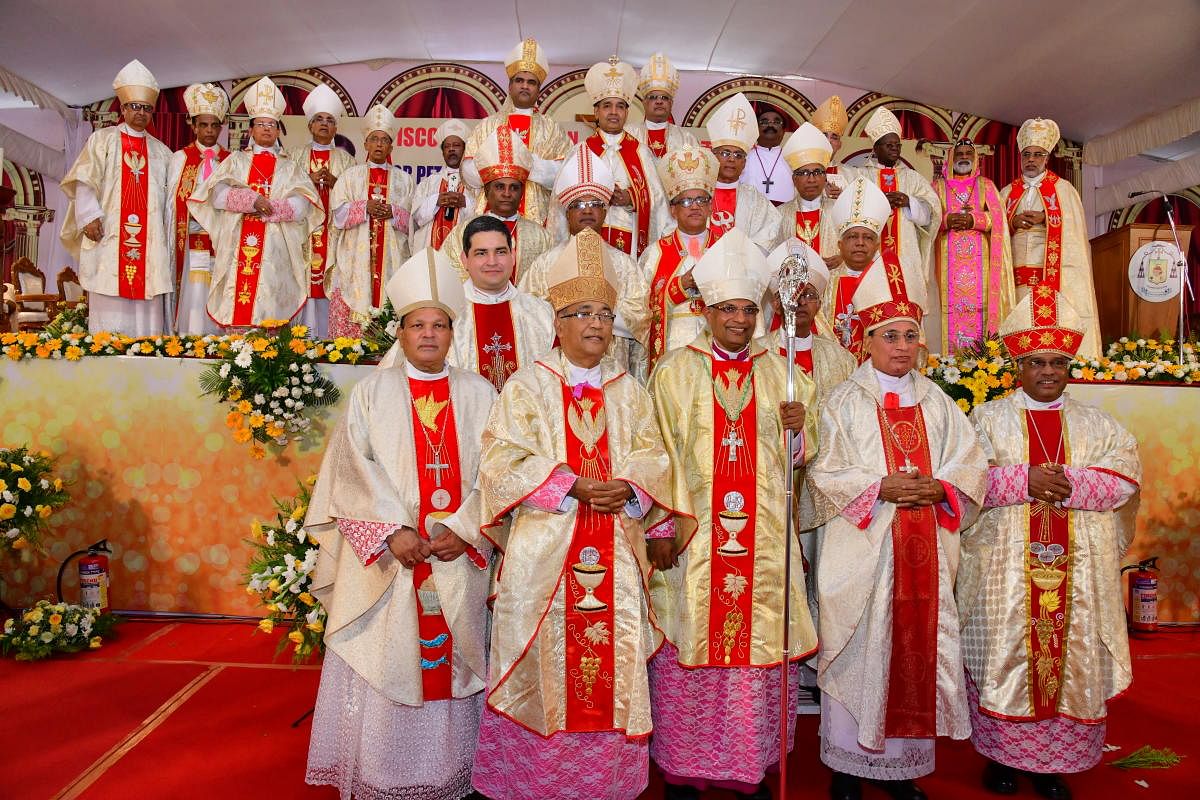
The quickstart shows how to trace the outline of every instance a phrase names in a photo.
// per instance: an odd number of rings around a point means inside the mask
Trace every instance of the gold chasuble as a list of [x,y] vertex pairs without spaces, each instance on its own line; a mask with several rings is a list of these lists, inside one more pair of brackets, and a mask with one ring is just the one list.
[[[792,469],[784,451],[779,405],[786,397],[786,367],[782,359],[754,344],[747,360],[714,360],[709,334],[705,333],[683,348],[669,352],[658,363],[650,384],[660,428],[668,433],[673,507],[696,520],[695,530],[676,528],[679,566],[651,577],[651,594],[656,615],[667,639],[677,648],[679,663],[686,667],[777,667],[782,657],[782,637],[785,483]],[[807,656],[816,646],[816,636],[807,607],[801,547],[792,547],[791,636],[796,660]],[[797,400],[813,408],[816,388],[806,374],[796,373]],[[808,413],[803,437],[810,456],[817,447],[817,413]]]
[[[1106,715],[1106,701],[1126,690],[1132,677],[1120,578],[1120,562],[1132,539],[1138,504],[1136,494],[1114,511],[1088,511],[1040,501],[1015,503],[986,509],[964,535],[957,589],[965,664],[978,690],[981,713],[1003,720],[1028,722],[1060,717],[1086,723],[1101,721]],[[1060,410],[1028,410],[1022,390],[975,408],[970,416],[994,466],[1053,463],[1109,473],[1135,486],[1142,476],[1135,438],[1106,413],[1065,396]],[[1023,498],[1027,484],[1023,474],[1017,488]]]
[[[630,737],[646,736],[652,729],[646,663],[661,641],[651,621],[645,583],[649,572],[643,531],[666,514],[668,462],[648,395],[628,374],[602,361],[602,387],[582,387],[577,396],[566,383],[567,362],[558,349],[511,376],[484,433],[480,480],[483,499],[484,532],[503,551],[494,604],[488,706],[493,711],[544,737],[562,731],[619,731]],[[657,505],[643,520],[633,520],[625,514],[595,514],[577,504],[564,513],[552,513],[524,504],[564,464],[581,476],[625,481],[642,489]]]

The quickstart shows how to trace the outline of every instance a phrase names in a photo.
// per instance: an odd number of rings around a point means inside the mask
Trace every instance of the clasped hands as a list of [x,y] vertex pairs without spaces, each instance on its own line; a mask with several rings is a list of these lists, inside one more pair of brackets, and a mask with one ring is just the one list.
[[902,208],[909,205],[909,196],[905,193],[897,191],[894,191],[885,193],[890,205],[893,209]]
[[603,513],[619,513],[634,495],[633,491],[629,484],[621,480],[600,481],[582,476],[577,478],[568,495],[591,506],[593,510]]
[[464,554],[468,546],[458,535],[441,524],[434,526],[434,538],[430,540],[422,539],[412,527],[401,527],[387,537],[386,542],[389,550],[396,559],[404,566],[411,569],[419,563],[428,559],[431,555],[444,562],[452,561]]
[[390,218],[393,214],[391,206],[384,200],[373,198],[368,198],[366,206],[366,213],[372,218],[381,220]]
[[1045,216],[1044,212],[1032,211],[1027,211],[1016,214],[1012,219],[1012,226],[1014,230],[1027,230],[1036,225],[1042,225],[1045,221]]
[[878,496],[880,500],[893,503],[902,508],[910,508],[920,506],[930,506],[945,500],[945,489],[941,483],[929,476],[922,475],[917,471],[907,472],[902,470],[884,477],[881,482]]
[[947,215],[947,225],[950,230],[962,231],[963,230],[971,230],[974,226],[974,219],[971,213],[951,213]]
[[1028,492],[1030,497],[1037,501],[1042,501],[1050,503],[1060,503],[1066,500],[1072,493],[1072,487],[1066,475],[1064,466],[1057,464],[1031,465],[1028,471]]

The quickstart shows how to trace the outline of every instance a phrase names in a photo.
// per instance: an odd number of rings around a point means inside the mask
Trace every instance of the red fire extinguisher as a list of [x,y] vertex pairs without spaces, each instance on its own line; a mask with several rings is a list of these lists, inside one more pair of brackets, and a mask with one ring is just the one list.
[[1152,633],[1158,629],[1158,616],[1157,611],[1158,593],[1157,556],[1140,561],[1137,565],[1128,565],[1122,568],[1121,573],[1133,570],[1129,583],[1129,596],[1127,609],[1129,629],[1136,634]]
[[82,550],[74,552],[65,559],[60,567],[57,578],[57,593],[59,602],[63,602],[62,587],[62,577],[69,563],[78,556],[78,578],[80,590],[80,604],[86,607],[98,609],[102,612],[108,612],[110,608],[109,587],[109,560],[107,555],[112,553],[106,540],[101,540]]

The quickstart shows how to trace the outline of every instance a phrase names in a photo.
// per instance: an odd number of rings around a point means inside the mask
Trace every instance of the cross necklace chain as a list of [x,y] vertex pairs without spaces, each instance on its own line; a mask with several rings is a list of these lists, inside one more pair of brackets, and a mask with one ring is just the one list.
[[[418,418],[418,423],[427,445],[427,451],[425,469],[434,473],[435,486],[442,487],[442,472],[451,470],[451,464],[443,460],[445,449],[444,438],[435,444],[432,439],[424,423]],[[410,396],[410,400],[413,404],[413,414],[417,415],[414,399]]]

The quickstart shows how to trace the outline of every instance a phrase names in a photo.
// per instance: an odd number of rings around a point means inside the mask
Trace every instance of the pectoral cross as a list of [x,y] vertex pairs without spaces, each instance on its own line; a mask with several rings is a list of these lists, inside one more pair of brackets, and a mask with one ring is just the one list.
[[440,450],[435,450],[432,463],[426,463],[425,467],[427,471],[434,471],[435,475],[435,485],[439,487],[442,485],[442,471],[450,469],[450,465],[442,462]]
[[764,186],[764,193],[769,193],[770,189],[775,183],[768,174],[762,182]]
[[725,437],[721,440],[721,444],[729,449],[728,461],[732,463],[738,460],[737,452],[739,448],[743,447],[745,444],[744,440],[740,438],[736,430],[730,430]]

